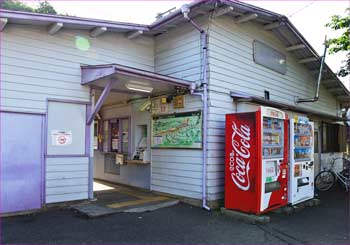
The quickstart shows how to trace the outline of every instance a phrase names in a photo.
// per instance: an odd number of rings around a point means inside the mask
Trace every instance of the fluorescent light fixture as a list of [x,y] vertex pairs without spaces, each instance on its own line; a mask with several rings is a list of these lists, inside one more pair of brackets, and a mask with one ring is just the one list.
[[131,82],[130,82],[126,84],[125,85],[126,88],[130,90],[141,92],[150,93],[153,91],[153,87],[150,87],[148,83],[146,83],[133,81]]

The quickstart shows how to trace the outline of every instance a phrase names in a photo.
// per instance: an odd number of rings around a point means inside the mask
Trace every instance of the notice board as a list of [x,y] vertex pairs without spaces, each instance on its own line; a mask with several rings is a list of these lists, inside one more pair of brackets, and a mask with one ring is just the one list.
[[154,116],[152,119],[152,148],[175,148],[202,149],[202,111],[197,111],[193,112],[179,113],[167,115]]

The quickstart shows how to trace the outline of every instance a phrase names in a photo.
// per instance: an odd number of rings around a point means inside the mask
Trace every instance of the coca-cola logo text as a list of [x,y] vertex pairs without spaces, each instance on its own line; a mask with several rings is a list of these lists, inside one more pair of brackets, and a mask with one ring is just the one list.
[[231,138],[232,150],[229,156],[229,167],[231,174],[232,181],[235,183],[238,188],[245,191],[249,190],[250,186],[249,178],[250,162],[250,150],[251,146],[250,141],[251,137],[250,136],[250,127],[247,125],[241,125],[239,129],[234,121],[232,122],[232,130],[233,130]]

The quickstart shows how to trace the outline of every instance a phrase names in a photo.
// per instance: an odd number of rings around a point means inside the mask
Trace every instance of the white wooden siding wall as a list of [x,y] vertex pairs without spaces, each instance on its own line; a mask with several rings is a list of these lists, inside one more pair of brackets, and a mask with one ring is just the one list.
[[[164,192],[187,197],[199,199],[201,198],[202,184],[202,150],[178,149],[152,149],[151,152],[152,159],[151,168],[151,189],[157,191]],[[186,95],[185,100],[185,108],[180,110],[179,109],[175,110],[172,108],[172,104],[169,104],[169,113],[177,112],[177,113],[189,111],[196,111],[202,109],[202,102],[200,97]]]
[[[72,99],[82,101],[89,101],[89,89],[80,85],[81,79],[80,64],[98,64],[117,63],[151,71],[154,71],[154,43],[152,39],[142,37],[131,41],[125,38],[123,34],[110,33],[106,33],[97,38],[90,38],[87,31],[71,30],[63,30],[52,36],[48,35],[45,27],[37,27],[20,25],[8,24],[2,33],[1,40],[1,109],[6,110],[33,112],[45,112],[46,108],[45,101],[47,97],[63,99]],[[83,37],[88,39],[90,43],[90,47],[88,51],[83,51],[78,49],[75,44],[76,37]]]
[[88,162],[89,162],[87,157],[77,157],[73,158],[46,158],[46,203],[50,203],[84,199],[88,199]]
[[[285,47],[280,41],[267,31],[262,30],[261,26],[250,23],[236,25],[231,18],[224,16],[215,19],[211,21],[209,31],[209,59],[210,71],[209,94],[210,101],[209,116],[209,135],[208,139],[209,143],[208,164],[208,191],[210,200],[214,200],[223,198],[224,186],[224,153],[225,139],[224,135],[225,121],[225,114],[235,112],[236,108],[230,96],[230,91],[244,92],[258,96],[264,96],[264,90],[270,91],[270,99],[290,104],[294,104],[294,96],[307,97],[313,97],[315,89],[315,80],[304,67],[295,60],[291,54],[287,53],[287,75],[282,75],[273,71],[254,63],[253,58],[253,40],[257,39],[275,48],[284,52]],[[336,115],[337,103],[334,97],[326,91],[324,87],[321,87],[319,102],[310,104],[301,104],[300,106]]]
[[198,31],[193,29],[193,27],[187,24],[185,25],[181,25],[155,38],[155,71],[162,74],[172,76],[178,78],[196,82],[200,80],[201,74],[201,65],[200,42],[200,35]]
[[[152,39],[142,37],[131,41],[125,38],[123,34],[107,33],[97,38],[90,38],[87,31],[69,30],[63,30],[52,36],[48,35],[45,27],[38,27],[8,24],[1,36],[1,104],[1,110],[8,110],[20,112],[37,112],[42,113],[46,112],[46,98],[67,99],[81,101],[89,101],[89,89],[80,85],[81,79],[80,64],[94,64],[117,63],[151,71],[154,71],[154,43]],[[67,159],[57,158],[51,158],[46,161],[46,203],[82,199],[87,199],[88,181],[88,158],[71,158]],[[75,41],[77,36],[88,38],[91,48],[87,51],[83,51],[76,48]]]
[[[157,191],[169,193],[192,198],[201,199],[202,183],[202,150],[157,149],[152,149],[151,180],[151,189]],[[201,78],[201,60],[200,33],[188,24],[184,24],[161,35],[155,38],[155,71],[159,73],[195,82],[199,82]],[[202,110],[202,102],[199,96],[186,96],[185,101],[185,109],[175,110],[178,112]],[[170,104],[169,113],[175,112]]]

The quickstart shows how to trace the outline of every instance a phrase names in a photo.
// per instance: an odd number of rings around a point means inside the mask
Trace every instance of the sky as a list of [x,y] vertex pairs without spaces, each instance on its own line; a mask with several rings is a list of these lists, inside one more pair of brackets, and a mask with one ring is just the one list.
[[[345,9],[350,7],[350,0],[314,0],[306,1],[302,0],[290,1],[283,1],[275,0],[271,1],[261,0],[259,1],[244,1],[246,2],[287,16],[318,53],[322,56],[324,47],[323,46],[325,35],[330,38],[339,36],[341,32],[332,31],[324,25],[330,20],[331,15],[340,15],[345,16]],[[168,10],[174,7],[178,8],[191,1],[180,1],[176,0],[170,1],[116,1],[118,0],[101,1],[87,0],[89,1],[48,0],[59,13],[65,13],[76,16],[126,22],[145,24],[149,24],[153,22],[157,14]],[[345,59],[345,52],[332,55],[327,55],[326,62],[334,72],[338,71],[341,65],[341,61]],[[348,88],[350,87],[350,76],[341,79]],[[38,0],[24,1],[33,6],[37,6]]]

